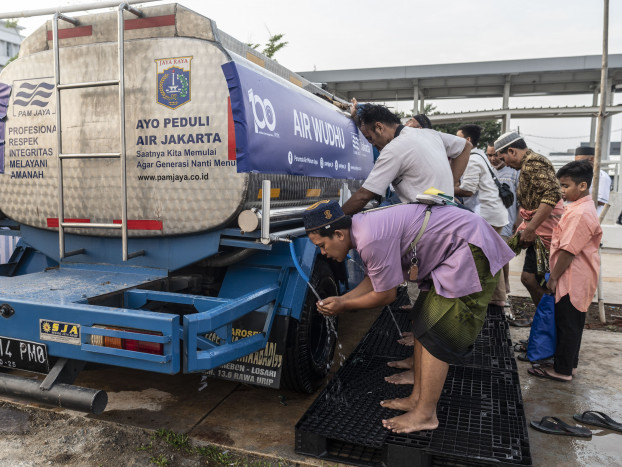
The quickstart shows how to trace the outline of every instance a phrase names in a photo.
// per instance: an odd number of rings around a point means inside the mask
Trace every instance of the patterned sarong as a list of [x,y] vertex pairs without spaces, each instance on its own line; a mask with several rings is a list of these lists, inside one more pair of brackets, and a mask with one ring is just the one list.
[[433,287],[428,291],[422,291],[413,307],[412,317],[414,335],[427,351],[438,359],[448,363],[461,364],[470,356],[475,340],[481,329],[486,316],[488,304],[494,291],[499,278],[499,273],[492,277],[488,260],[482,250],[469,244],[475,262],[482,288],[482,291],[458,298],[448,298],[438,295]]

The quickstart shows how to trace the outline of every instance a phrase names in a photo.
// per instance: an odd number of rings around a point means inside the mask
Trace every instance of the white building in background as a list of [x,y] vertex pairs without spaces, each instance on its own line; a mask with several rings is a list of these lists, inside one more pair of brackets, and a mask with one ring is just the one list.
[[0,70],[6,65],[9,60],[17,55],[19,51],[20,45],[24,38],[20,35],[20,31],[24,29],[22,26],[6,27],[8,22],[10,26],[10,22],[4,21],[0,21]]
[[[25,37],[20,36],[20,31],[24,29],[22,26],[7,27],[7,21],[0,21],[0,71],[6,65],[8,61],[19,53],[20,46]],[[9,259],[19,238],[11,236],[0,235],[0,264],[6,263]]]

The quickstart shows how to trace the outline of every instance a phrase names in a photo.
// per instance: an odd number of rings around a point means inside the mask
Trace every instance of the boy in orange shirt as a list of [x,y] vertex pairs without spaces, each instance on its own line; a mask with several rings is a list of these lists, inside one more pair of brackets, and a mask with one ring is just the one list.
[[550,266],[551,272],[547,287],[550,293],[555,294],[555,317],[557,336],[557,342],[553,366],[544,366],[527,370],[534,376],[565,382],[571,380],[576,371],[586,313],[596,291],[600,264],[598,251],[602,233],[594,203],[589,192],[593,176],[593,169],[587,161],[573,161],[560,168],[556,175],[560,182],[565,203],[564,213],[553,233],[550,254]]

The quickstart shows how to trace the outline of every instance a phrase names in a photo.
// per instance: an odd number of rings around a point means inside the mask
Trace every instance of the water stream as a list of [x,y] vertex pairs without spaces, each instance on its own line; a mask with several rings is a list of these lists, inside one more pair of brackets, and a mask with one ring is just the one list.
[[[392,311],[388,305],[386,305],[385,308],[389,312],[398,332],[398,334],[401,338],[403,336],[401,331]],[[366,275],[367,275],[367,271],[358,263],[352,259],[353,258],[348,257],[348,261],[352,262],[355,265]]]

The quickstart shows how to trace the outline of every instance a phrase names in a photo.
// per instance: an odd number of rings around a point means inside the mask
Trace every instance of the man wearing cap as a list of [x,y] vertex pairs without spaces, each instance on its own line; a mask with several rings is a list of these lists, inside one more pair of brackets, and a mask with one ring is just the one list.
[[548,268],[549,251],[553,230],[558,223],[563,211],[563,204],[561,196],[561,188],[554,167],[547,158],[532,151],[528,148],[522,136],[515,132],[509,132],[500,136],[494,143],[494,149],[501,159],[509,166],[520,171],[517,193],[517,201],[520,207],[519,214],[523,221],[517,229],[520,246],[526,249],[525,260],[520,280],[530,293],[533,303],[537,306],[546,290],[542,285],[544,270]]
[[454,186],[464,171],[468,162],[472,145],[463,139],[428,129],[415,129],[402,125],[399,118],[384,106],[369,104],[357,104],[354,99],[353,113],[354,119],[369,142],[380,151],[380,155],[376,161],[372,170],[363,184],[343,206],[344,212],[350,215],[361,211],[368,202],[377,196],[383,196],[391,183],[401,202],[414,202],[417,195],[432,187],[436,188],[451,196],[454,194]]
[[414,341],[414,385],[412,394],[407,398],[382,401],[381,406],[407,412],[402,415],[382,421],[385,427],[399,433],[404,433],[437,428],[436,406],[441,393],[450,363],[462,364],[472,351],[472,347],[485,319],[488,303],[497,283],[500,269],[515,255],[485,220],[470,211],[450,206],[429,206],[421,204],[403,204],[369,211],[350,217],[345,214],[336,201],[321,201],[308,208],[303,215],[304,224],[310,240],[318,247],[323,255],[341,262],[352,248],[357,250],[369,273],[358,286],[343,296],[328,297],[316,303],[318,311],[325,316],[335,316],[345,311],[379,307],[390,303],[395,299],[397,286],[407,279],[416,282],[422,291],[412,313]]
[[[597,213],[600,215],[605,205],[609,200],[611,188],[611,178],[607,173],[601,169],[600,171],[599,184]],[[593,167],[594,165],[595,150],[593,147],[585,146],[581,146],[575,149],[575,160],[587,160]],[[590,188],[590,193],[592,193],[593,184]]]
[[[513,235],[515,230],[518,225],[517,221],[518,215],[518,208],[516,198],[516,190],[518,185],[519,171],[507,166],[504,161],[500,159],[494,149],[494,141],[487,144],[486,154],[490,163],[492,166],[500,183],[505,183],[513,194],[514,198],[513,204],[507,209],[508,217],[508,222],[501,231],[500,236],[507,242]],[[506,302],[505,311],[506,315],[510,320],[510,324],[519,326],[522,325],[529,325],[528,321],[518,321],[512,318],[517,316],[517,314],[512,315],[509,305]],[[503,275],[505,282],[506,293],[510,294],[509,269],[509,263],[503,267]]]

